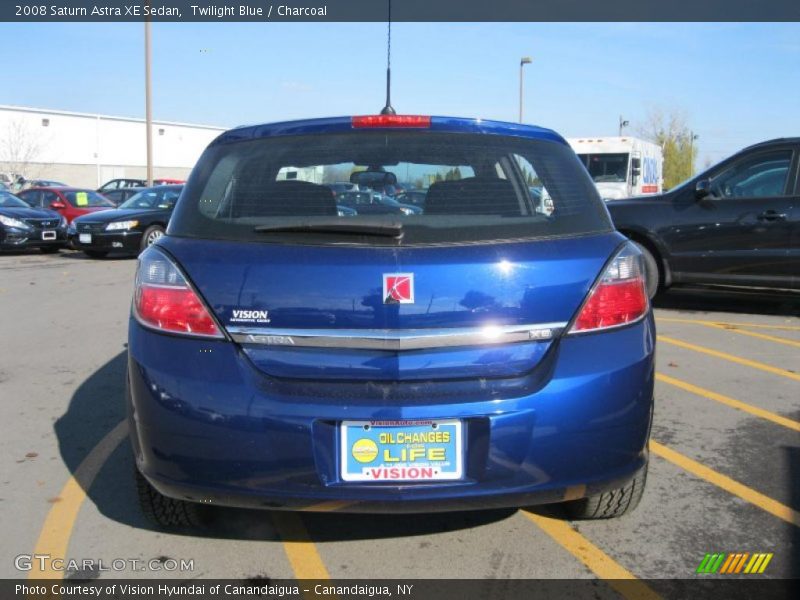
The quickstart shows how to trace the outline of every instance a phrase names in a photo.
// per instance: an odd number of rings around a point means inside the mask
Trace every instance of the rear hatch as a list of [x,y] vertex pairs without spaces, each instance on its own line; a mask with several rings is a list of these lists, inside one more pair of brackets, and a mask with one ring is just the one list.
[[[526,137],[481,133],[447,130],[433,118],[431,127],[350,129],[322,134],[275,136],[261,130],[239,132],[237,141],[214,143],[203,156],[179,202],[162,247],[174,257],[203,296],[213,313],[258,369],[270,376],[317,380],[370,380],[397,381],[518,376],[535,368],[579,308],[600,271],[620,241],[588,176],[563,140],[525,127]],[[345,178],[367,189],[399,183],[425,193],[421,214],[354,215],[339,210],[329,183]]]
[[[267,374],[279,377],[398,380],[442,378],[516,376],[534,368],[554,339],[576,312],[605,261],[620,241],[613,234],[589,238],[510,244],[497,248],[490,245],[415,249],[310,247],[306,246],[215,242],[211,253],[207,243],[177,238],[166,239],[164,245],[187,271],[223,326],[236,336],[253,362]],[[414,303],[385,303],[382,278],[397,274],[412,279]],[[309,347],[301,345],[306,335],[318,336]],[[388,339],[385,350],[368,339]],[[504,344],[505,335],[514,340]]]

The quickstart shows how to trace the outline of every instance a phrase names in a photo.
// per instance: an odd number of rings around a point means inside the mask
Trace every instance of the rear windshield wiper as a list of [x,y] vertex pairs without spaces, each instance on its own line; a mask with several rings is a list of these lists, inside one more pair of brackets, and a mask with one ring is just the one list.
[[354,235],[362,235],[382,237],[391,237],[400,240],[404,234],[402,222],[390,222],[365,220],[351,223],[348,219],[338,218],[334,221],[324,222],[304,222],[292,224],[270,224],[255,226],[254,231],[261,233],[324,233]]

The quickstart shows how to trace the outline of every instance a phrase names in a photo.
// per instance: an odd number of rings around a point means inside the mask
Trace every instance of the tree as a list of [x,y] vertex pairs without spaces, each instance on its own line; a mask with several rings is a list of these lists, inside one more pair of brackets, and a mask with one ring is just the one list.
[[538,176],[533,173],[530,169],[523,167],[523,175],[525,179],[526,183],[528,187],[541,187],[542,185],[541,181]]
[[21,175],[29,179],[37,177],[42,166],[41,155],[45,144],[41,135],[37,135],[33,129],[23,119],[16,119],[8,122],[6,129],[0,138],[0,163],[2,171],[15,175]]
[[455,167],[456,168],[451,168],[445,173],[444,180],[447,181],[453,181],[462,179],[462,175],[459,168]]
[[684,111],[677,109],[666,111],[660,108],[650,110],[642,125],[637,128],[640,136],[661,146],[664,158],[663,175],[663,184],[665,189],[669,189],[688,178],[694,173],[693,165],[694,159],[697,155],[697,146]]

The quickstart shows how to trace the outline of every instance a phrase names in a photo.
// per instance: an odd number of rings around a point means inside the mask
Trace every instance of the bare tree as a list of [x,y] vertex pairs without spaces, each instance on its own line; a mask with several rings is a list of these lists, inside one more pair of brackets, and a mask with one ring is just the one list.
[[35,131],[24,119],[15,119],[8,122],[6,129],[0,140],[0,170],[13,175],[21,175],[29,179],[37,177],[44,166],[41,159],[45,144],[43,136]]
[[636,128],[639,135],[661,146],[663,151],[664,160],[663,175],[665,189],[671,188],[690,177],[694,173],[693,164],[694,160],[697,155],[697,146],[685,112],[680,109],[673,109],[653,108],[648,113],[644,121]]

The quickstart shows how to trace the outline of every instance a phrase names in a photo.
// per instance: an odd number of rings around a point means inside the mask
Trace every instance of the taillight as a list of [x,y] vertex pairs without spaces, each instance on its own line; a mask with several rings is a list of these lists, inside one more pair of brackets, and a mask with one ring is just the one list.
[[429,128],[431,123],[431,116],[409,115],[368,115],[366,116],[355,116],[351,118],[352,128]]
[[646,314],[649,304],[646,288],[645,271],[641,254],[635,246],[629,243],[617,254],[607,266],[600,279],[590,293],[572,327],[570,333],[593,331],[621,326],[638,320]]
[[188,283],[178,267],[166,255],[154,248],[148,248],[140,257],[136,275],[133,307],[135,316],[140,323],[151,328],[172,333],[219,338],[223,337],[213,318],[201,299]]

